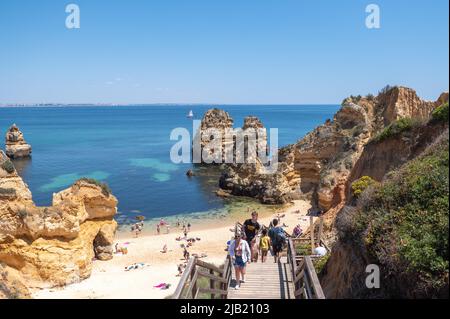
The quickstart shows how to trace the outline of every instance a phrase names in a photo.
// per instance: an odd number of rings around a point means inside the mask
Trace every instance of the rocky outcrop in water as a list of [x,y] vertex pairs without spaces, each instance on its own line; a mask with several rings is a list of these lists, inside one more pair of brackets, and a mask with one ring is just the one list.
[[112,244],[117,225],[113,218],[117,211],[117,200],[105,185],[89,179],[80,179],[69,188],[53,195],[53,204],[49,207],[39,207],[34,204],[28,187],[19,176],[3,152],[0,153],[0,262],[19,271],[27,281],[37,286],[45,284],[56,285],[63,285],[79,281],[90,276],[93,259],[107,260],[112,258]]
[[[226,147],[233,144],[233,140],[225,140],[225,134],[227,130],[231,130],[233,127],[233,120],[229,114],[223,110],[215,108],[207,111],[202,119],[199,130],[196,133],[194,140],[194,162],[198,163],[215,164],[221,164],[225,162],[225,151]],[[220,141],[215,141],[219,146],[220,152],[215,154],[211,144],[214,140],[213,135],[217,133],[221,135]],[[205,158],[206,155],[209,159]],[[196,147],[198,145],[198,150]]]
[[11,158],[15,158],[30,157],[32,150],[31,146],[26,142],[23,136],[23,134],[14,123],[8,130],[6,134],[6,155]]

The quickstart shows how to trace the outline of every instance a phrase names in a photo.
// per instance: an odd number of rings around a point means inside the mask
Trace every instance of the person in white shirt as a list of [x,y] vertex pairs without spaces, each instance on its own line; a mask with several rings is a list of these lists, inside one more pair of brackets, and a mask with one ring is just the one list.
[[246,265],[249,261],[251,256],[251,251],[247,241],[241,239],[241,235],[236,235],[234,240],[231,243],[229,249],[229,253],[233,261],[235,269],[236,279],[236,284],[235,289],[239,289],[241,283],[245,283],[245,275]]
[[316,244],[316,246],[314,250],[314,254],[319,256],[322,257],[326,255],[327,253],[327,252],[326,248],[320,245],[321,244]]

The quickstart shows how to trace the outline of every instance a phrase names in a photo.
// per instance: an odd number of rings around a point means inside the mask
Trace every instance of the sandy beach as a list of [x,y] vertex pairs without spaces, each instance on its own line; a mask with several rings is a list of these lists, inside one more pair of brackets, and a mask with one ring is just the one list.
[[[177,265],[183,262],[183,250],[180,245],[186,241],[177,241],[176,237],[183,237],[181,228],[177,228],[173,225],[169,234],[164,234],[164,227],[160,235],[143,235],[137,238],[130,234],[121,232],[117,234],[117,243],[128,248],[128,255],[116,254],[111,261],[94,261],[92,274],[87,280],[61,288],[41,289],[33,292],[33,298],[56,299],[76,298],[91,299],[103,298],[112,299],[116,298],[125,299],[157,299],[169,297],[175,290],[179,280],[177,276]],[[188,237],[201,238],[189,250],[190,254],[208,255],[203,260],[219,265],[223,263],[226,255],[226,243],[233,234],[230,230],[234,224],[226,226],[217,226],[217,222],[210,224],[209,228],[203,227],[197,231],[194,223]],[[306,215],[310,206],[309,202],[298,200],[281,212],[286,215],[281,219],[281,223],[287,225],[286,230],[290,233],[297,223],[301,225],[305,231],[309,224],[309,219]],[[144,268],[125,271],[125,267],[134,263],[145,263]],[[275,215],[260,217],[259,222],[267,226]],[[161,283],[166,283],[171,285],[169,289],[163,290],[153,287]],[[161,251],[166,244],[169,252],[163,254]],[[243,215],[239,221],[242,222],[249,217]]]

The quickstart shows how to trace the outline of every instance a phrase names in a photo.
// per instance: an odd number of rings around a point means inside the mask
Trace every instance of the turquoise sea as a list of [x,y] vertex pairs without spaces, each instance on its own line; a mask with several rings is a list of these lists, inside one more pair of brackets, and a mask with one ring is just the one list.
[[[119,200],[119,222],[125,224],[134,219],[135,214],[142,214],[149,219],[179,215],[195,216],[205,214],[226,214],[230,200],[218,198],[213,192],[218,186],[218,171],[213,168],[197,168],[198,174],[193,178],[187,178],[185,172],[191,168],[192,164],[173,164],[170,160],[169,152],[174,142],[169,137],[173,128],[184,127],[192,131],[192,121],[185,116],[192,109],[197,120],[212,106],[202,105],[188,106],[170,105],[150,106],[92,106],[0,108],[0,132],[5,133],[11,124],[16,123],[22,131],[27,142],[32,145],[33,150],[32,159],[14,161],[15,166],[33,193],[33,199],[37,205],[51,205],[52,194],[68,187],[76,180],[82,177],[91,177],[108,183],[114,194]],[[258,116],[267,128],[279,128],[279,146],[294,143],[308,132],[332,117],[339,107],[338,105],[235,105],[219,107],[229,112],[235,121],[235,126],[242,126],[243,118],[248,115]]]

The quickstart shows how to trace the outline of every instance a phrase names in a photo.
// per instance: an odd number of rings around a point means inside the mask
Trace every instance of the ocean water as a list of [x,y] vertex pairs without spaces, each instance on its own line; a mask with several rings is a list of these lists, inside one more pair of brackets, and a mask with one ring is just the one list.
[[[196,119],[200,119],[210,106],[195,106],[175,106],[57,107],[0,108],[0,132],[5,133],[11,124],[16,123],[33,149],[32,159],[14,160],[15,166],[33,193],[33,199],[38,206],[51,205],[52,194],[66,188],[81,177],[91,177],[108,183],[114,194],[119,200],[119,222],[125,224],[133,220],[136,215],[143,215],[150,219],[172,216],[188,216],[200,218],[205,214],[222,217],[229,213],[231,205],[238,209],[244,209],[248,199],[219,199],[213,192],[218,186],[219,173],[216,168],[196,168],[197,176],[189,179],[185,174],[188,169],[192,168],[192,164],[173,164],[170,160],[170,150],[175,142],[170,140],[170,132],[176,127],[184,127],[192,131],[192,121],[185,116],[189,110],[193,109]],[[248,115],[258,116],[267,128],[279,128],[279,146],[294,143],[308,132],[332,117],[340,106],[334,105],[264,105],[258,106],[235,105],[219,107],[230,113],[235,122],[235,126],[242,126],[244,117]]]

